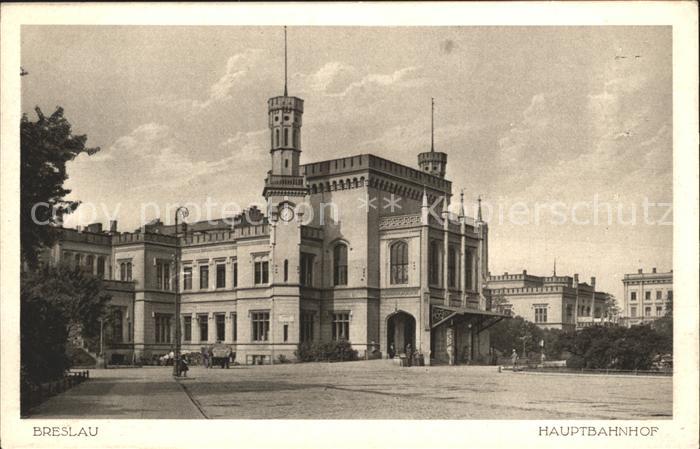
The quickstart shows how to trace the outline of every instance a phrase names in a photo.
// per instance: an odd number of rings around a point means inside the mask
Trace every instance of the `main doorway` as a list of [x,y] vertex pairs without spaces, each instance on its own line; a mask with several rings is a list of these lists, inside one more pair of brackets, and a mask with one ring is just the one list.
[[392,344],[396,354],[400,354],[405,353],[407,345],[410,344],[412,349],[416,350],[415,341],[415,336],[416,322],[414,317],[406,312],[400,311],[389,316],[387,320],[387,352]]

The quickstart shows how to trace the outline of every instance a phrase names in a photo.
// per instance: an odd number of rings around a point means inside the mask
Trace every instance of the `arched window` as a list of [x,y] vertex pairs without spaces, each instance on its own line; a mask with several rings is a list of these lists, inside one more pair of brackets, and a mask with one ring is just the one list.
[[287,282],[288,280],[288,267],[289,263],[287,259],[285,259],[284,262],[283,266],[284,276],[284,282]]
[[127,281],[131,281],[132,279],[132,264],[131,262],[127,262],[126,267],[126,273]]
[[121,281],[125,281],[127,280],[126,275],[126,264],[127,263],[123,262],[121,263],[120,264],[120,279]]
[[285,164],[284,162],[285,168],[288,168],[289,162],[289,160],[287,159],[285,159]]
[[335,286],[343,285],[347,285],[347,245],[340,243],[334,247],[333,255],[334,281]]
[[275,132],[275,146],[277,147],[279,146],[280,138],[279,133],[279,129],[276,129]]
[[298,133],[296,129],[294,127],[292,130],[292,136],[293,146],[296,148],[298,148]]
[[94,256],[92,255],[87,255],[85,261],[85,270],[90,273],[93,273],[94,269]]
[[441,285],[440,278],[441,259],[440,250],[440,242],[435,240],[431,241],[429,251],[429,283],[435,285]]
[[403,241],[399,241],[392,244],[390,248],[390,270],[391,278],[390,280],[391,284],[408,284],[408,247],[407,243]]
[[290,129],[286,128],[284,130],[284,145],[286,148],[289,144],[289,130]]

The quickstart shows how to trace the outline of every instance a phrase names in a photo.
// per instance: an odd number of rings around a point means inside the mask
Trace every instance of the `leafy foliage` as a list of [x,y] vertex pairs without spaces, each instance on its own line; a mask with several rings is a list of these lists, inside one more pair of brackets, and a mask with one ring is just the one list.
[[350,361],[358,359],[358,351],[353,349],[350,342],[346,340],[340,340],[326,343],[316,342],[307,342],[299,344],[298,349],[294,352],[297,359],[302,362],[323,361]]
[[66,346],[69,335],[79,329],[81,334],[89,337],[99,335],[100,329],[100,319],[104,316],[106,305],[111,296],[104,291],[100,279],[79,268],[71,268],[65,264],[57,266],[43,266],[34,271],[22,273],[20,303],[21,365],[23,382],[36,383],[60,377],[69,366],[69,360],[66,354]]
[[629,328],[618,326],[591,326],[578,331],[563,334],[560,343],[562,348],[570,353],[571,357],[567,361],[567,367],[580,368],[635,370],[646,370],[652,368],[654,358],[657,354],[665,352],[664,341],[656,331],[649,325],[640,325]]
[[85,148],[86,135],[72,135],[71,124],[63,117],[63,109],[58,107],[54,113],[47,118],[37,106],[35,110],[39,120],[33,122],[24,114],[21,120],[20,127],[20,202],[21,230],[20,235],[22,260],[32,267],[37,266],[40,252],[42,247],[50,246],[56,239],[56,229],[49,224],[57,224],[57,216],[74,211],[80,202],[65,200],[65,196],[71,192],[62,185],[68,178],[65,164],[82,153],[91,155],[97,152],[100,148]]
[[490,335],[491,346],[502,353],[509,355],[514,348],[522,357],[532,352],[540,352],[539,342],[544,338],[545,332],[535,324],[526,320],[519,316],[509,319],[505,319],[496,324],[491,328]]

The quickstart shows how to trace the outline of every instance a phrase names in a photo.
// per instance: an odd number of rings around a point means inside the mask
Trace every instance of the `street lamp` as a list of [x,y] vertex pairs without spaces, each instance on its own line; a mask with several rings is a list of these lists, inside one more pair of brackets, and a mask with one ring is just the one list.
[[188,208],[181,206],[175,210],[175,235],[176,239],[175,260],[175,265],[174,269],[175,273],[175,277],[174,281],[175,287],[175,357],[173,367],[173,374],[175,377],[179,377],[180,373],[181,331],[180,324],[180,311],[179,272],[180,250],[180,239],[178,235],[178,231],[179,217],[186,218],[189,214]]

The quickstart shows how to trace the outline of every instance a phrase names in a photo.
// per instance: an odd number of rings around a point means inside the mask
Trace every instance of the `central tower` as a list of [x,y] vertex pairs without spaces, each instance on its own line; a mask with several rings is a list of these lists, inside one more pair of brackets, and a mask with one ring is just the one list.
[[285,74],[284,95],[268,99],[268,114],[271,148],[271,168],[266,179],[263,194],[266,200],[276,206],[285,197],[304,197],[307,193],[303,178],[299,172],[299,164],[301,149],[301,131],[304,100],[288,95],[287,82],[287,49],[286,26],[285,29]]

